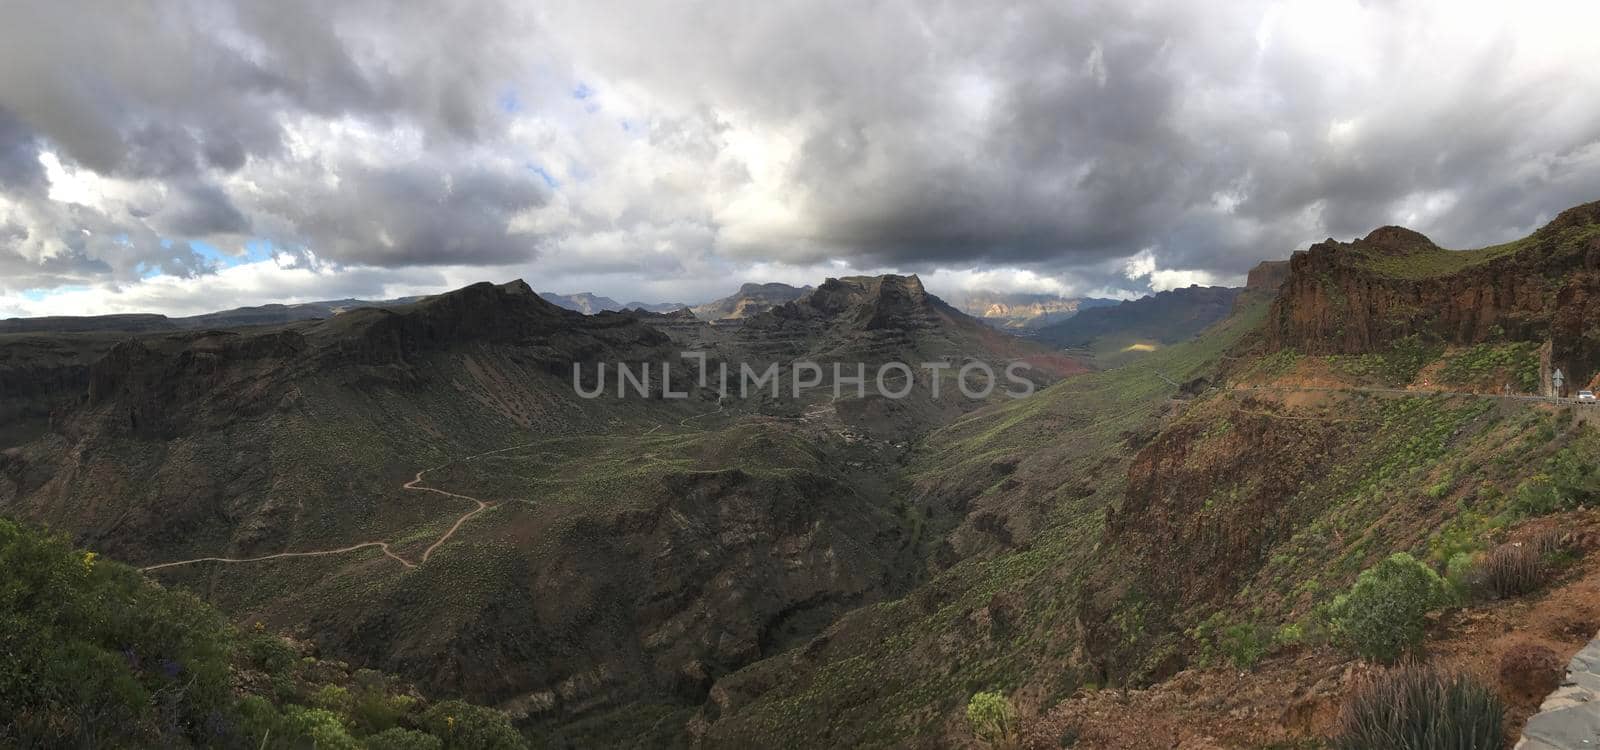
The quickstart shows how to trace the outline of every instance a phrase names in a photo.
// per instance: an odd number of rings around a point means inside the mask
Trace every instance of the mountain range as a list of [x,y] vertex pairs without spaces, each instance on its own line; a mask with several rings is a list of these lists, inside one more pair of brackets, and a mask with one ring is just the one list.
[[[204,691],[224,714],[259,709],[283,739],[317,705],[356,743],[380,733],[351,697],[365,679],[385,701],[416,692],[387,728],[448,734],[435,708],[514,733],[505,746],[960,747],[978,744],[985,709],[1011,716],[1003,741],[1024,747],[1317,747],[1346,731],[1338,718],[1402,656],[1427,656],[1492,705],[1500,740],[1514,739],[1600,623],[1600,439],[1591,405],[1562,398],[1551,373],[1565,372],[1568,391],[1600,380],[1600,337],[1589,324],[1600,293],[1600,202],[1572,208],[1526,238],[1477,250],[1447,251],[1414,231],[1386,226],[1350,243],[1330,240],[1252,270],[1243,289],[1193,287],[1077,312],[1022,338],[930,294],[917,276],[830,277],[812,287],[748,286],[708,311],[569,311],[518,280],[274,323],[201,326],[51,321],[0,334],[0,515],[0,544],[74,606],[102,614],[48,625],[90,645],[51,658],[156,688],[182,684],[117,652],[118,643],[165,654],[179,641],[241,656],[182,656],[209,669]],[[200,719],[164,722],[152,707],[135,745],[206,745]],[[75,697],[30,712],[26,731],[47,733],[91,715]],[[746,389],[698,376],[772,368],[779,387]],[[122,601],[184,624],[141,631]],[[268,663],[300,665],[280,690],[262,676]],[[185,718],[211,711],[172,688]],[[987,368],[1001,387],[969,397]],[[242,745],[270,741],[238,721]],[[282,642],[316,661],[279,660]]]

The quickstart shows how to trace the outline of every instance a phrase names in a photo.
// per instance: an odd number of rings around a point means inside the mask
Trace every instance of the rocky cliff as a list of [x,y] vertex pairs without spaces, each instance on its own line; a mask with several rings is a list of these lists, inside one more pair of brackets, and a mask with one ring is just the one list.
[[1269,314],[1266,336],[1271,349],[1290,349],[1309,354],[1356,354],[1379,350],[1411,335],[1455,345],[1497,341],[1551,341],[1553,365],[1569,371],[1576,381],[1588,381],[1600,364],[1600,306],[1600,202],[1569,209],[1527,239],[1474,251],[1445,251],[1419,233],[1398,227],[1383,227],[1352,243],[1327,240],[1291,257],[1290,274]]

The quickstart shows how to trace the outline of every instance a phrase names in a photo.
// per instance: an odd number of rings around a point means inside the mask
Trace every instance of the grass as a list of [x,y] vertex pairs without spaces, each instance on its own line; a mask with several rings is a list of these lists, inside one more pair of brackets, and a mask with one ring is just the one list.
[[1375,253],[1364,253],[1360,259],[1362,266],[1378,273],[1398,279],[1419,280],[1451,275],[1504,258],[1526,253],[1549,253],[1579,250],[1586,241],[1600,235],[1600,225],[1545,227],[1526,237],[1505,243],[1472,250],[1425,249],[1398,255]]
[[[1009,691],[1025,683],[1043,684],[1047,696],[1064,697],[1093,677],[1075,664],[1077,575],[1092,563],[1106,507],[1119,497],[1130,435],[1153,431],[1174,390],[1162,375],[1181,381],[1212,371],[1227,352],[1260,324],[1266,305],[1257,303],[1196,339],[1149,353],[1125,368],[1075,376],[1029,398],[987,408],[932,433],[917,447],[907,471],[910,483],[926,492],[913,505],[935,513],[924,535],[941,538],[954,521],[935,512],[937,503],[1006,503],[1011,496],[1039,490],[1028,482],[1049,481],[1040,530],[1021,548],[967,557],[935,575],[908,596],[857,610],[836,624],[816,653],[791,653],[754,664],[723,682],[732,695],[748,686],[776,684],[755,694],[736,714],[723,717],[711,727],[717,742],[740,744],[771,736],[804,737],[827,744],[872,747],[900,746],[937,736],[942,718],[979,690]],[[995,465],[1014,465],[1014,471],[996,474]]]

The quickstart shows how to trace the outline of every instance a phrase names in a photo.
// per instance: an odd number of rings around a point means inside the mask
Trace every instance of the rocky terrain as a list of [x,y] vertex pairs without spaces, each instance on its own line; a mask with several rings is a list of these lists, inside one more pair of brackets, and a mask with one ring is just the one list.
[[641,310],[646,312],[667,314],[689,307],[680,303],[650,303],[636,302],[620,303],[609,297],[598,296],[588,292],[569,294],[560,294],[541,292],[540,296],[547,301],[560,307],[590,315],[608,311],[618,312],[628,310]]
[[691,311],[699,318],[710,321],[739,320],[748,318],[772,308],[795,300],[811,291],[811,286],[797,287],[781,283],[745,283],[735,294],[707,303],[690,307]]
[[1097,298],[1065,298],[1050,294],[1004,293],[989,291],[972,291],[962,296],[959,306],[962,311],[1002,329],[1025,332],[1063,321],[1075,315],[1081,310],[1118,304],[1116,300]]
[[1240,291],[1235,288],[1191,286],[1106,306],[1087,309],[1067,320],[1042,327],[1032,333],[1035,340],[1059,347],[1091,351],[1103,364],[1115,365],[1162,347],[1186,340],[1229,314]]
[[[1572,209],[1524,240],[1476,251],[1448,251],[1396,227],[1257,267],[1244,290],[1194,289],[1082,313],[1151,332],[1154,345],[1121,368],[1093,369],[1033,341],[1009,336],[929,294],[915,276],[836,278],[730,325],[644,311],[583,315],[548,303],[524,284],[478,285],[405,305],[349,311],[325,320],[224,330],[13,334],[6,355],[8,407],[31,423],[0,454],[0,513],[69,532],[74,542],[143,567],[164,586],[195,592],[232,618],[315,644],[324,656],[398,675],[432,694],[501,708],[526,736],[553,745],[973,747],[990,728],[968,717],[980,697],[1015,714],[1004,741],[1023,746],[1315,746],[1342,732],[1356,696],[1398,676],[1386,665],[1402,653],[1470,678],[1504,721],[1495,729],[1511,742],[1600,624],[1593,591],[1600,578],[1600,407],[1536,396],[1553,366],[1590,378],[1592,339],[1582,322],[1600,215],[1595,204]],[[905,403],[820,386],[804,398],[730,399],[672,370],[681,398],[578,398],[571,365],[673,361],[684,347],[706,351],[708,363],[1029,361],[1039,378],[1036,396],[939,403],[919,377]],[[1382,607],[1350,605],[1404,574],[1422,586]]]
[[1269,346],[1319,354],[1343,354],[1378,351],[1415,335],[1460,346],[1495,341],[1550,341],[1552,366],[1563,369],[1574,383],[1586,383],[1595,377],[1600,356],[1593,325],[1600,258],[1600,204],[1593,203],[1563,211],[1555,220],[1523,240],[1473,251],[1445,251],[1418,233],[1398,227],[1383,227],[1352,243],[1322,242],[1291,258],[1292,276],[1271,313],[1267,334]]
[[[842,402],[806,412],[804,403],[720,404],[679,366],[672,386],[689,398],[581,399],[571,388],[575,363],[591,378],[599,363],[679,363],[679,348],[698,340],[721,362],[751,355],[761,339],[733,331],[720,336],[682,313],[582,314],[558,308],[518,283],[476,285],[409,304],[352,310],[324,320],[226,330],[103,332],[82,348],[45,356],[80,333],[43,336],[35,348],[9,347],[21,383],[45,366],[63,372],[57,384],[18,396],[18,408],[46,419],[0,458],[0,507],[7,515],[53,526],[110,557],[145,566],[163,583],[197,591],[236,618],[305,638],[346,660],[398,673],[433,691],[503,706],[527,726],[566,737],[608,742],[631,731],[676,736],[713,682],[740,667],[796,646],[851,609],[901,594],[919,578],[924,543],[889,477],[900,450],[886,442],[839,438],[863,412]],[[912,361],[925,349],[1003,356],[1016,344],[925,294],[914,279],[861,280],[771,316],[804,321],[803,352],[865,352]],[[443,490],[430,499],[412,490],[419,484]],[[974,334],[993,346],[969,347]]]

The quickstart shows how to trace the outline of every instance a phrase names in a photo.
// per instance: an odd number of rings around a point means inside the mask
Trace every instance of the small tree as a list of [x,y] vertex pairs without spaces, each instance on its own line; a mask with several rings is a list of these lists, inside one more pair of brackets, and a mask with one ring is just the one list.
[[1436,572],[1404,552],[1393,555],[1361,573],[1349,591],[1335,599],[1329,609],[1329,618],[1334,636],[1354,653],[1373,660],[1390,662],[1422,643],[1426,613],[1448,603],[1452,599],[1447,586]]
[[975,736],[993,748],[1013,748],[1018,746],[1018,730],[1016,713],[1008,699],[999,691],[987,691],[974,694],[969,701],[966,713],[968,722]]

